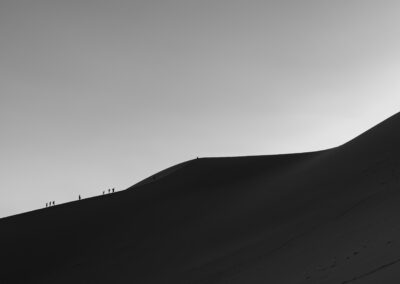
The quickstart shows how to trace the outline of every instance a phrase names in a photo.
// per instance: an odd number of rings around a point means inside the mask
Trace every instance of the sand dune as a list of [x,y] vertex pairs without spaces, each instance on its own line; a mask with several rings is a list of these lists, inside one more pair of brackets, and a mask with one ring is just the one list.
[[0,283],[400,283],[400,114],[392,117],[353,140],[339,147],[324,151],[285,155],[195,159],[170,168],[122,192],[79,201],[5,218],[0,220],[0,247],[1,254]]

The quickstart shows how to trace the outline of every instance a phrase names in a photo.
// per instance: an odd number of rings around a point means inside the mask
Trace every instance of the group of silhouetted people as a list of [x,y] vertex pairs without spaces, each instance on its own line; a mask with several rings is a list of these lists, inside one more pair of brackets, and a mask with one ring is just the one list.
[[[108,193],[114,193],[115,192],[115,188],[111,188],[113,189],[108,189]],[[103,191],[103,196],[105,193],[105,191]]]
[[[56,205],[55,204],[55,201],[49,201],[51,202],[46,203],[46,208],[52,206]],[[113,193],[115,192],[115,188],[110,189],[112,188],[108,189],[108,193]],[[78,200],[81,200],[82,199],[81,195],[78,195]],[[107,191],[103,191],[103,196],[106,192]]]

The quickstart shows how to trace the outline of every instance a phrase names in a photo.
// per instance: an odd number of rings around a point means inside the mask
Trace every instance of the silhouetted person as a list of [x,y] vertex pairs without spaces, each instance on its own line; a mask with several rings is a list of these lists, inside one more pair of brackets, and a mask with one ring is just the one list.
[[52,205],[55,205],[55,201],[54,202],[53,200]]
[[79,200],[81,200],[81,196],[79,194]]
[[46,209],[48,207],[48,203],[46,203]]
[[112,192],[110,191],[112,190],[108,189],[108,193]]
[[112,190],[112,193],[114,193],[115,189],[114,187]]

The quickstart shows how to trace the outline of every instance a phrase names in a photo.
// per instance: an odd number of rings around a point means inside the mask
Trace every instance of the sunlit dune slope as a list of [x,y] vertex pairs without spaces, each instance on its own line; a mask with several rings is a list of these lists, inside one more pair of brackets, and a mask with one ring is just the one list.
[[342,146],[325,151],[285,155],[195,159],[165,170],[122,192],[65,204],[10,217],[0,220],[0,248],[1,254],[0,283],[400,283],[400,217],[400,115],[396,115]]

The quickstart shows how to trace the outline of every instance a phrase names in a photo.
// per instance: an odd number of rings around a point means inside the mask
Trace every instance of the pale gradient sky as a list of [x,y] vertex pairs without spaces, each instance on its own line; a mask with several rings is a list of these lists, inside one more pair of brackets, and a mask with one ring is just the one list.
[[271,1],[231,0],[140,0],[136,1],[74,0],[0,0],[0,217],[43,207],[50,199],[60,203],[77,199],[78,194],[87,197],[97,195],[111,186],[121,190],[166,167],[199,156],[254,155],[311,151],[340,145],[400,110],[400,1],[370,0],[275,0]]

